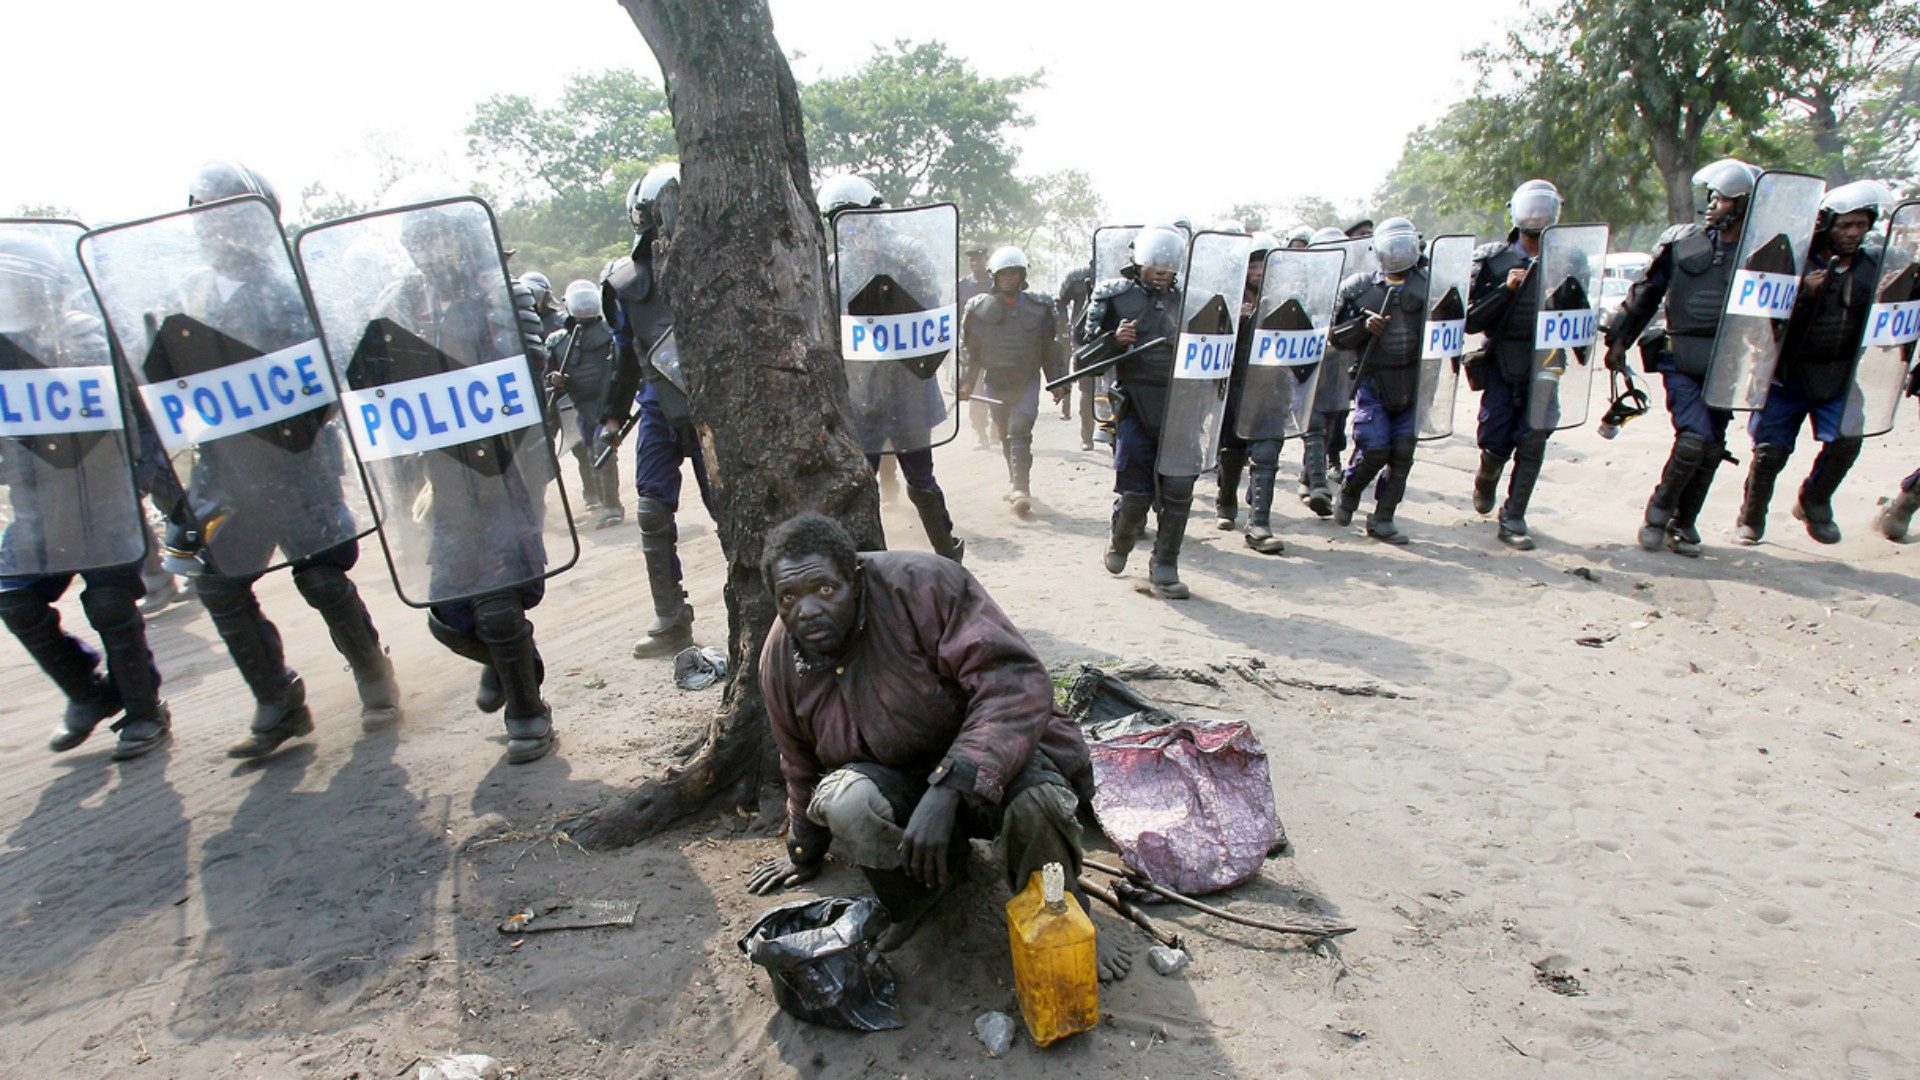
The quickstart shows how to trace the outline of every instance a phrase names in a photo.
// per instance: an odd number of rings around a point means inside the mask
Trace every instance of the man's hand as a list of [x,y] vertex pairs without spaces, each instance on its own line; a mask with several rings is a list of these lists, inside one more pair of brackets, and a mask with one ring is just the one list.
[[1365,327],[1368,333],[1376,338],[1383,335],[1388,326],[1388,319],[1386,315],[1368,312]]
[[905,859],[904,870],[929,888],[945,887],[949,876],[948,857],[960,793],[951,787],[936,785],[927,790],[916,807],[902,836],[901,851]]
[[1243,319],[1248,319],[1252,318],[1257,306],[1257,302],[1253,300],[1243,300],[1239,316]]
[[1059,404],[1066,400],[1071,391],[1071,385],[1062,385],[1053,389],[1051,393],[1054,403]]
[[595,438],[596,450],[619,446],[621,441],[620,432],[621,425],[611,420],[602,421],[600,429]]
[[1124,320],[1118,326],[1114,333],[1114,341],[1124,347],[1130,347],[1136,342],[1138,333],[1137,326],[1137,320]]
[[1518,291],[1524,282],[1528,273],[1528,267],[1517,267],[1510,270],[1505,280],[1505,288],[1510,291]]
[[1803,278],[1802,287],[1808,294],[1818,294],[1824,286],[1828,276],[1828,272],[1825,268],[1808,272]]
[[548,390],[558,393],[568,393],[570,389],[570,378],[566,373],[556,371],[547,373],[545,380]]
[[751,872],[747,886],[750,893],[756,895],[765,895],[807,882],[818,876],[821,871],[820,863],[796,864],[789,858],[775,858],[766,860],[756,865]]
[[1625,358],[1626,346],[1625,342],[1610,342],[1606,349],[1603,362],[1606,368],[1612,372],[1625,372],[1627,367]]

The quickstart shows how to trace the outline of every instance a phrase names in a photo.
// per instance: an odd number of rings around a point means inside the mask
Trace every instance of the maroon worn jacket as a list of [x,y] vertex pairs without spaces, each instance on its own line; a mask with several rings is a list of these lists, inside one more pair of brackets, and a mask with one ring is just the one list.
[[806,659],[777,620],[766,639],[758,673],[787,785],[791,852],[796,862],[818,862],[828,850],[828,830],[807,820],[805,811],[822,776],[851,763],[870,763],[922,774],[971,796],[997,805],[1007,784],[1025,768],[1038,748],[1084,797],[1092,784],[1088,752],[1078,728],[1055,710],[1049,673],[1024,638],[971,574],[946,558],[918,552],[876,552],[860,556],[861,613],[847,652],[834,663]]

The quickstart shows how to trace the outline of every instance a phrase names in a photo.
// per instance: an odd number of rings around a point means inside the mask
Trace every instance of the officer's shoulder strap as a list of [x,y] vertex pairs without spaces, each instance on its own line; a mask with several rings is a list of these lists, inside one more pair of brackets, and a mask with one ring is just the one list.
[[1372,286],[1372,276],[1367,273],[1356,272],[1343,280],[1339,292],[1339,301],[1344,302],[1356,299],[1365,293]]
[[1102,280],[1093,290],[1091,299],[1098,301],[1108,300],[1118,296],[1135,287],[1136,283],[1131,279],[1124,277],[1116,277]]
[[1508,242],[1501,240],[1496,240],[1478,246],[1473,253],[1473,262],[1480,263],[1488,261],[1507,251],[1511,246]]
[[1055,301],[1053,297],[1046,293],[1034,290],[1029,290],[1026,295],[1032,301],[1038,304],[1048,307],[1052,307]]

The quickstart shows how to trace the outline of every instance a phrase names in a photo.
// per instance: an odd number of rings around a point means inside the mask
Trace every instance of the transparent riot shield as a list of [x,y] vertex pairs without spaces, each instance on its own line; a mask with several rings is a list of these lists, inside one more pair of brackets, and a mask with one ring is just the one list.
[[[1355,393],[1355,368],[1358,358],[1354,352],[1330,348],[1317,376],[1312,409],[1319,412],[1332,412],[1350,409]],[[1314,246],[1308,250],[1319,251],[1336,250],[1345,254],[1343,281],[1357,274],[1371,277],[1378,267],[1371,239],[1363,237]]]
[[380,536],[402,601],[417,607],[468,599],[554,576],[572,566],[579,552],[551,442],[544,437],[540,380],[526,356],[491,210],[478,198],[460,197],[369,213],[316,226],[300,234],[296,251],[311,288],[322,333],[342,372],[342,409],[380,520]]
[[1418,411],[1418,438],[1423,441],[1442,439],[1452,436],[1461,357],[1464,352],[1466,300],[1471,286],[1474,237],[1467,235],[1446,235],[1435,238],[1428,248],[1429,287],[1416,404]]
[[339,408],[336,379],[274,210],[263,198],[249,195],[87,233],[78,243],[80,258],[143,407],[185,493],[184,506],[166,507],[176,527],[189,526],[205,538],[201,556],[209,570],[228,576],[251,576],[358,538],[371,530],[373,519],[354,473]]
[[1235,418],[1236,435],[1250,441],[1302,437],[1311,421],[1317,381],[1327,350],[1327,338],[1345,265],[1345,253],[1338,250],[1280,250],[1268,254],[1261,293],[1255,309],[1251,348]]
[[896,209],[851,209],[834,217],[836,306],[841,322],[841,354],[845,362],[853,421],[864,451],[870,454],[916,451],[942,445],[957,435],[958,211],[951,203]]
[[1539,260],[1533,271],[1539,275],[1540,301],[1536,317],[1527,424],[1534,431],[1553,431],[1579,427],[1587,421],[1596,357],[1594,353],[1609,232],[1605,224],[1551,225],[1542,234]]
[[1094,284],[1120,276],[1120,272],[1128,263],[1130,247],[1134,238],[1144,226],[1135,225],[1123,226],[1110,225],[1096,228],[1093,239],[1092,271]]
[[76,256],[76,243],[85,227],[68,221],[0,219],[0,491],[0,577],[57,574],[129,564],[145,557],[148,536],[133,479],[127,411],[105,328]]
[[1798,292],[1825,187],[1823,180],[1806,174],[1767,171],[1759,177],[1749,201],[1730,284],[1704,383],[1704,400],[1710,408],[1753,411],[1764,407],[1779,353]]
[[1898,206],[1890,217],[1880,258],[1881,268],[1862,342],[1862,351],[1840,432],[1844,437],[1875,437],[1890,432],[1906,385],[1920,333],[1920,201],[1907,201]]
[[1252,241],[1246,235],[1200,232],[1190,242],[1183,278],[1179,328],[1159,442],[1156,470],[1165,476],[1196,476],[1215,468]]

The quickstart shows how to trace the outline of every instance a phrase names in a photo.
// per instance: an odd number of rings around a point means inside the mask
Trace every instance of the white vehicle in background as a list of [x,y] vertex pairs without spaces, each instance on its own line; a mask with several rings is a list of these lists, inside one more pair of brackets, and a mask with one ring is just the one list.
[[1651,255],[1640,252],[1620,252],[1609,254],[1605,260],[1602,290],[1602,309],[1610,309],[1616,306],[1623,300],[1632,284],[1642,277],[1651,263]]

